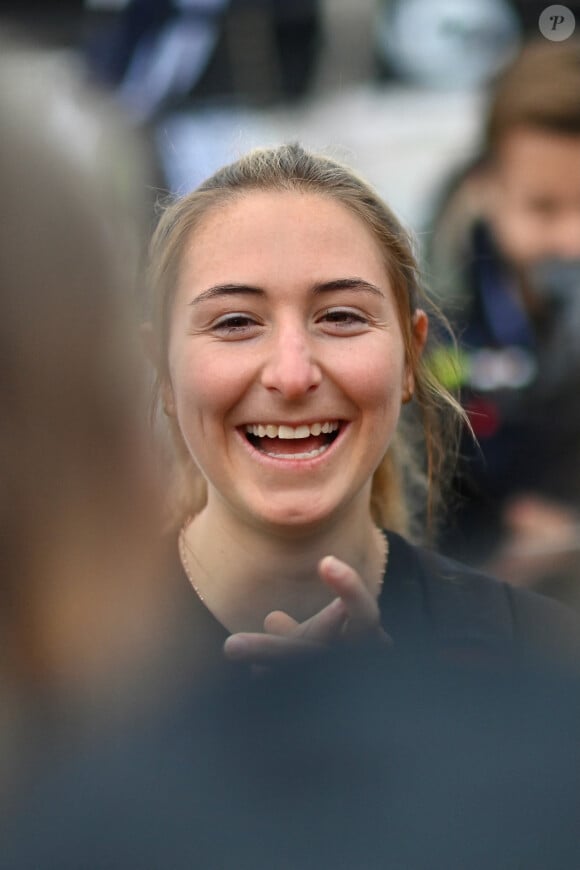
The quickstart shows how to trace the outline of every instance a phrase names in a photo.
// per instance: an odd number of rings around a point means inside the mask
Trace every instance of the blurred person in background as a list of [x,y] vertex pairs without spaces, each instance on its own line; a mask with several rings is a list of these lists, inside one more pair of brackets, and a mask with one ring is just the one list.
[[146,433],[146,391],[134,298],[147,215],[145,200],[147,165],[139,144],[107,102],[79,80],[78,68],[47,52],[3,40],[0,57],[0,171],[3,211],[0,245],[0,334],[3,410],[0,434],[2,577],[0,588],[2,659],[0,670],[0,752],[3,810],[11,808],[52,755],[66,754],[76,738],[91,732],[143,701],[155,685],[153,664],[161,649],[171,645],[168,605],[159,578],[161,571],[159,489],[151,445]]
[[578,605],[580,594],[580,42],[570,39],[565,42],[538,41],[528,44],[494,83],[486,120],[482,154],[452,180],[434,222],[428,250],[429,280],[459,336],[459,348],[436,352],[431,361],[448,386],[459,386],[480,447],[466,437],[459,485],[461,496],[458,513],[451,518],[442,542],[443,550],[482,565],[514,584],[531,585]]

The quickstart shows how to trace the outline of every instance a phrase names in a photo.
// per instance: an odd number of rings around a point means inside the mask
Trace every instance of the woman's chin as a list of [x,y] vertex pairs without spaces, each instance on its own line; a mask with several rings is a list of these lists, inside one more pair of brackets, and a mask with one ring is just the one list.
[[331,519],[335,512],[336,507],[320,504],[309,503],[303,500],[295,499],[264,507],[253,514],[260,525],[275,534],[288,534],[292,536],[302,533],[311,533],[325,526]]

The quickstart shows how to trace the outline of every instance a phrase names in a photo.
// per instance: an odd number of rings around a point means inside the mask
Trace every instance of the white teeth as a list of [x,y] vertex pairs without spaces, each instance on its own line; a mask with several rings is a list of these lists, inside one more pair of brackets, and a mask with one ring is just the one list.
[[247,433],[262,438],[266,437],[271,438],[278,438],[286,440],[295,439],[303,439],[311,436],[319,436],[321,433],[328,434],[335,431],[340,427],[337,421],[332,422],[328,421],[322,423],[318,422],[310,425],[302,425],[295,427],[284,425],[277,426],[272,424],[248,424],[245,428]]
[[297,436],[295,434],[296,430],[290,426],[282,425],[278,427],[278,432],[277,437],[281,439],[293,439]]
[[262,451],[267,455],[276,459],[290,459],[294,460],[299,459],[309,459],[314,458],[328,449],[328,445],[324,445],[309,452],[305,452],[292,454],[281,454],[271,453],[266,450]]

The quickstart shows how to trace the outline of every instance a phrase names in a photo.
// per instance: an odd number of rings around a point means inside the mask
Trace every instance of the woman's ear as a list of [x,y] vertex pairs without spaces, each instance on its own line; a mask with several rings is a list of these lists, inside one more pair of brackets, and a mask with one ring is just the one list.
[[[421,356],[425,347],[427,341],[429,324],[428,317],[425,311],[421,309],[417,309],[414,313],[412,319],[412,335],[411,337],[414,348],[414,358],[418,360]],[[410,402],[413,396],[415,383],[414,375],[411,365],[407,363],[405,370],[402,399],[403,404]]]
[[415,345],[418,359],[421,356],[426,344],[428,336],[429,322],[428,316],[423,309],[416,309],[412,318],[412,337]]

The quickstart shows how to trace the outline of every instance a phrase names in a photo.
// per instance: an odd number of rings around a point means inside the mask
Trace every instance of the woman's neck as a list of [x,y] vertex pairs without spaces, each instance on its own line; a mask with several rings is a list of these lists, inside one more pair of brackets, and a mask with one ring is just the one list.
[[191,581],[197,593],[212,613],[229,631],[262,631],[264,618],[273,610],[282,610],[301,622],[313,615],[332,600],[334,596],[321,580],[317,571],[318,562],[326,555],[334,555],[354,568],[374,594],[379,594],[386,558],[384,537],[372,522],[369,509],[352,511],[325,527],[312,531],[297,531],[293,534],[244,524],[233,515],[208,506],[190,522],[184,532],[182,541]]

